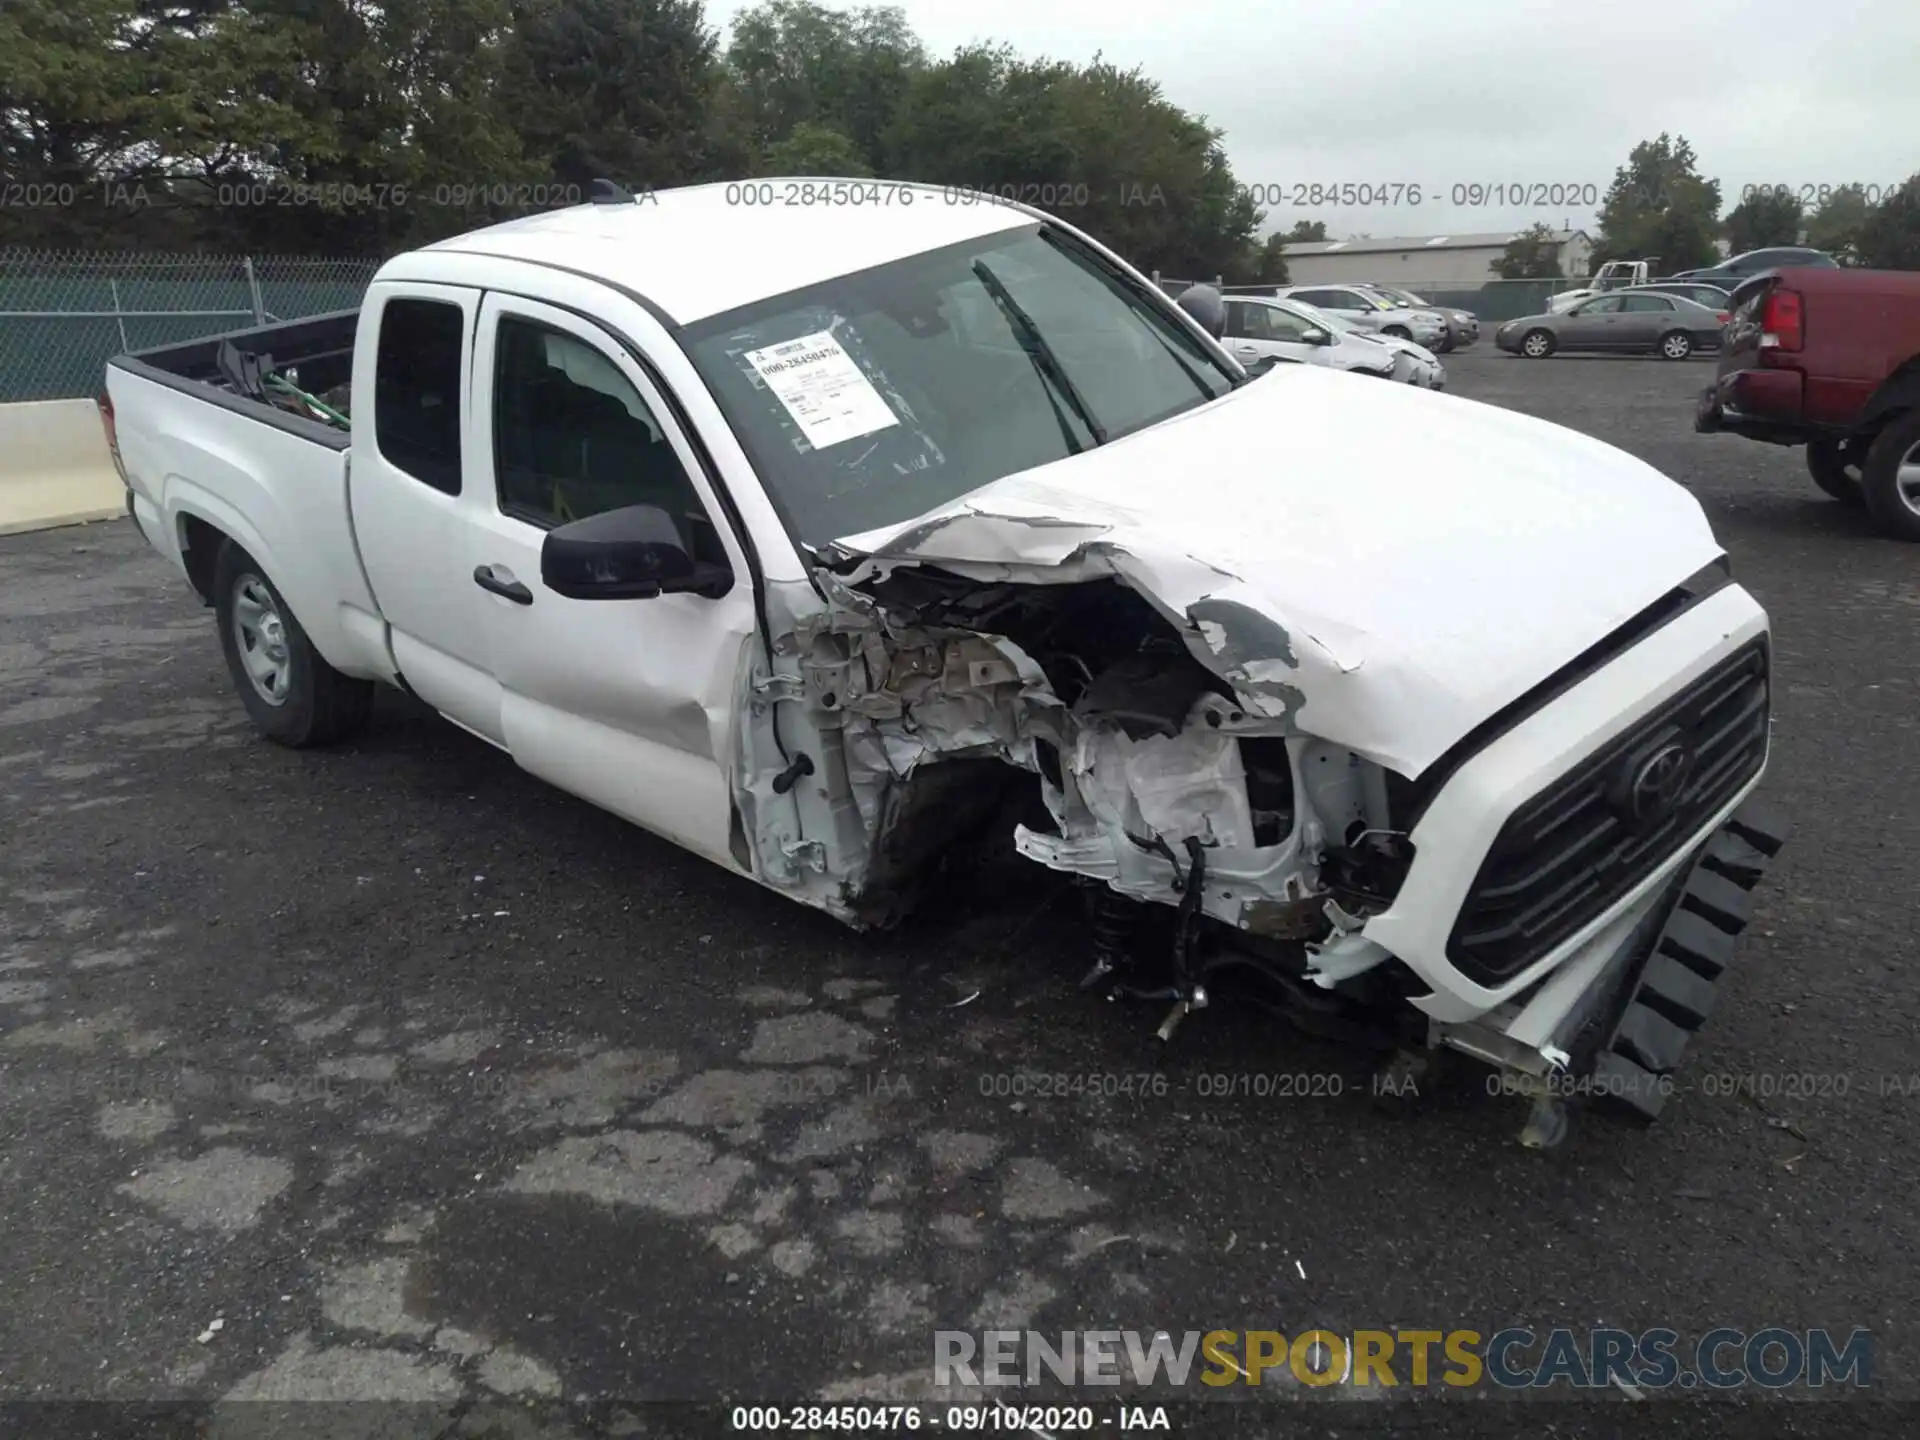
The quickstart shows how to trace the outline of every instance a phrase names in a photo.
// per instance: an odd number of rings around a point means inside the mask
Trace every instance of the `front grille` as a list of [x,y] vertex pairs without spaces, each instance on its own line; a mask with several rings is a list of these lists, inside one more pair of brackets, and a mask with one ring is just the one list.
[[[1728,659],[1515,811],[1495,838],[1456,920],[1448,945],[1451,960],[1466,977],[1489,987],[1513,977],[1616,904],[1693,836],[1759,772],[1766,758],[1769,722],[1769,652],[1764,637]],[[1673,779],[1676,749],[1692,758],[1681,779]]]

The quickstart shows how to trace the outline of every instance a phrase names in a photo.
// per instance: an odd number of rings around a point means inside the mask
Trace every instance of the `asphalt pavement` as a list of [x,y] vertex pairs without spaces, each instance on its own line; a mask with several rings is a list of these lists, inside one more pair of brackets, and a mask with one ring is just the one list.
[[[1870,1329],[1878,1396],[1914,1396],[1920,1129],[1920,548],[1878,538],[1858,515],[1819,494],[1794,451],[1700,435],[1689,424],[1710,365],[1561,358],[1521,362],[1487,343],[1447,358],[1452,392],[1541,416],[1620,445],[1693,490],[1776,630],[1776,747],[1766,794],[1794,820],[1719,1008],[1660,1124],[1645,1131],[1583,1115],[1565,1147],[1542,1156],[1515,1144],[1522,1105],[1472,1071],[1384,1114],[1355,1056],[1224,1002],[1157,1047],[1157,1014],[1090,1000],[1073,987],[1087,960],[1071,909],[1044,880],[954,894],[888,936],[859,936],[518,773],[502,755],[393,694],[356,742],[325,752],[291,753],[254,738],[229,684],[209,614],[126,521],[0,539],[0,1401],[364,1400],[407,1433],[675,1433],[646,1403],[939,1398],[928,1388],[935,1330]],[[1855,1395],[1793,1393],[1823,1433],[1914,1429]],[[1209,1395],[1213,1410],[1175,1412],[1196,1433],[1229,1398],[1272,1404],[1390,1398],[1270,1375],[1257,1397]],[[1565,1408],[1500,1398],[1499,1423],[1530,1435],[1581,1433]],[[1624,1397],[1657,1434],[1707,1434],[1696,1405]],[[1419,437],[1361,437],[1353,461],[1418,472]],[[1378,1434],[1438,1409],[1365,1407]]]

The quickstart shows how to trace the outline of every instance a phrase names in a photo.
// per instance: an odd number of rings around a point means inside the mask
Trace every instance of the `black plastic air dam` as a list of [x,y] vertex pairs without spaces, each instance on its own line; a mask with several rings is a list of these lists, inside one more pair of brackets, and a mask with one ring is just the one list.
[[1595,1058],[1591,1089],[1596,1099],[1608,1109],[1644,1123],[1660,1116],[1688,1046],[1710,1017],[1740,936],[1753,916],[1752,894],[1791,830],[1784,818],[1758,802],[1748,801],[1704,845],[1627,993],[1617,1020]]

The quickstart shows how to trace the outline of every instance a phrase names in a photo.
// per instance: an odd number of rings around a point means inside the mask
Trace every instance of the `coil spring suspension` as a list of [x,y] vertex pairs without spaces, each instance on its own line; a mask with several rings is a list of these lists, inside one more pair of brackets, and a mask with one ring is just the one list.
[[1093,961],[1092,968],[1080,983],[1081,990],[1094,988],[1116,972],[1131,963],[1132,929],[1136,922],[1135,903],[1098,882],[1091,882],[1084,887]]

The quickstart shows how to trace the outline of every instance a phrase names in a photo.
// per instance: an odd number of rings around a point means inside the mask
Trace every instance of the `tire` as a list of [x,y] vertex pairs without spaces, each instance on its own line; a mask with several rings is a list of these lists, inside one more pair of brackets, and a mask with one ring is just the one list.
[[293,748],[319,747],[345,737],[364,724],[372,707],[374,682],[346,677],[320,657],[275,586],[243,548],[229,539],[221,548],[214,572],[215,607],[222,647],[233,682],[256,728],[269,740]]
[[1436,354],[1447,354],[1453,352],[1455,345],[1450,328],[1436,343],[1433,348]]
[[1552,355],[1556,347],[1555,337],[1548,331],[1543,329],[1533,329],[1521,338],[1520,353],[1528,358],[1541,359]]
[[1867,510],[1885,534],[1911,542],[1920,542],[1920,409],[1906,411],[1881,431],[1872,444],[1861,467],[1861,489]]
[[1404,327],[1396,325],[1383,327],[1381,334],[1404,340],[1412,340],[1411,333]]
[[1865,503],[1858,466],[1858,452],[1838,441],[1826,439],[1818,439],[1808,442],[1806,457],[1808,470],[1816,485],[1829,497],[1855,508],[1864,508]]
[[1694,343],[1690,335],[1683,331],[1672,331],[1661,337],[1659,344],[1659,352],[1663,358],[1670,360],[1685,360],[1693,353]]

